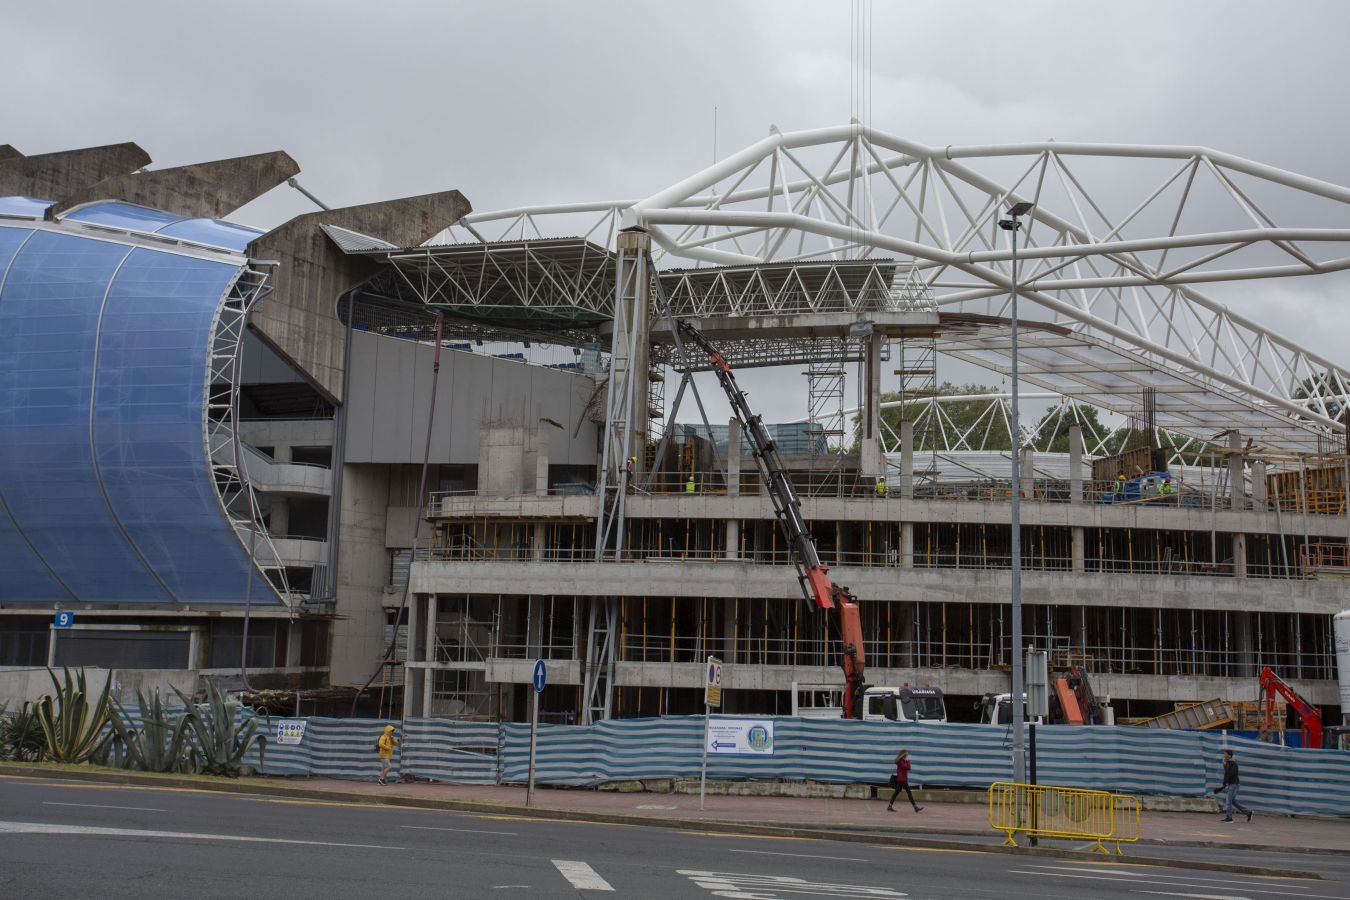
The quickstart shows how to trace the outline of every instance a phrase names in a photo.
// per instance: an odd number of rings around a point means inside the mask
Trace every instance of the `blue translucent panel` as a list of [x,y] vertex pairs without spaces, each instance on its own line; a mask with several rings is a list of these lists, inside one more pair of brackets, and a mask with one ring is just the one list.
[[153,232],[167,225],[183,220],[184,217],[119,201],[104,201],[90,204],[60,216],[64,220],[71,220],[123,229],[128,231]]
[[277,603],[276,595],[247,562],[247,554],[226,519],[215,492],[205,450],[203,427],[207,351],[216,310],[239,270],[236,266],[147,249],[135,249],[119,270],[108,293],[100,331],[94,421],[95,458],[110,503],[132,541],[180,602],[243,602],[248,571],[254,572],[253,602]]
[[34,218],[42,218],[47,208],[56,201],[40,199],[24,196],[9,196],[0,198],[0,215],[24,216]]
[[[58,583],[36,555],[17,529],[6,505],[0,501],[0,600],[48,601],[73,599]],[[0,286],[15,254],[24,241],[34,233],[31,229],[0,227]]]
[[216,219],[186,219],[185,220],[160,228],[157,233],[211,246],[242,252],[248,244],[265,232]]
[[40,555],[81,599],[151,602],[169,600],[127,545],[104,501],[93,468],[89,441],[94,342],[103,297],[114,272],[130,251],[127,246],[38,231],[14,258],[0,296],[0,490],[16,523]]
[[52,571],[78,600],[89,602],[239,602],[251,577],[255,602],[277,603],[277,596],[251,566],[216,498],[204,447],[203,419],[207,357],[213,316],[238,267],[65,234],[0,227],[0,257],[11,256],[0,295],[0,524],[0,600],[69,600],[69,595],[46,570]]

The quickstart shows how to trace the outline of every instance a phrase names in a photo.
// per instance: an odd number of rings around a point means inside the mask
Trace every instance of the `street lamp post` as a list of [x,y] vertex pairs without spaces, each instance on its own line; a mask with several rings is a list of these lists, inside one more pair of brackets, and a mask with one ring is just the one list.
[[998,222],[999,227],[1011,233],[1011,308],[1010,312],[1011,438],[1012,469],[1011,474],[1011,560],[1012,654],[1013,778],[1015,783],[1024,784],[1026,763],[1024,751],[1025,710],[1025,681],[1023,667],[1023,635],[1021,595],[1020,486],[1021,451],[1019,410],[1018,327],[1017,301],[1018,297],[1017,236],[1021,226],[1020,218],[1033,208],[1033,203],[1022,201],[1009,207],[1008,216]]

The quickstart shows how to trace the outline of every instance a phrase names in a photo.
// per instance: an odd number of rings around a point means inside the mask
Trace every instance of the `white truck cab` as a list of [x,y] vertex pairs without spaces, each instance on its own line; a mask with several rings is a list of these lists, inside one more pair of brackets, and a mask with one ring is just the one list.
[[[880,686],[868,687],[863,694],[862,719],[866,721],[932,722],[947,722],[947,713],[941,689],[930,687],[912,687],[907,685],[902,687]],[[794,682],[792,686],[792,715],[805,718],[840,719],[843,713],[843,687],[839,685],[808,684]]]
[[[990,693],[984,695],[980,702],[981,711],[980,722],[985,724],[1011,725],[1013,718],[1011,693],[994,694]],[[1044,724],[1042,717],[1025,716],[1024,707],[1024,721],[1029,723]]]

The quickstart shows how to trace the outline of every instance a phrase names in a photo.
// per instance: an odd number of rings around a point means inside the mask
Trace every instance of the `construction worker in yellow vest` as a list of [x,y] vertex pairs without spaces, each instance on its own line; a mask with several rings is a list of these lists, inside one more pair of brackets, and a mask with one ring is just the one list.
[[888,484],[885,478],[879,476],[876,481],[874,490],[876,497],[882,499],[886,498],[889,489]]
[[685,485],[685,494],[695,494],[695,479],[693,474],[691,472]]

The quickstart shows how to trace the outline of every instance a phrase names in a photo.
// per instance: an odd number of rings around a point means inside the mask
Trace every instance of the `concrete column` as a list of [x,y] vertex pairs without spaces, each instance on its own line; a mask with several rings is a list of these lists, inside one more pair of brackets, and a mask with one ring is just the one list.
[[531,548],[531,559],[537,561],[542,561],[545,557],[545,546],[547,523],[540,522],[533,525],[533,536]]
[[736,598],[723,598],[721,602],[723,611],[723,659],[726,664],[732,664],[736,663],[735,638],[736,629],[735,610]]
[[1083,437],[1081,425],[1075,424],[1070,425],[1068,432],[1069,442],[1070,472],[1070,503],[1081,504],[1084,498],[1083,493]]
[[[1245,487],[1243,458],[1239,452],[1229,454],[1228,459],[1231,505],[1233,509],[1246,509],[1246,492]],[[1233,430],[1228,433],[1228,445],[1230,449],[1238,451],[1242,449],[1242,435],[1238,430]]]
[[539,496],[544,496],[548,495],[549,479],[549,462],[550,440],[549,435],[544,430],[545,424],[541,422],[538,430],[535,474],[534,479],[534,493]]
[[885,474],[885,462],[881,452],[880,431],[881,359],[885,335],[874,331],[867,340],[865,355],[864,388],[864,402],[861,420],[860,461],[860,472],[864,477],[873,478]]
[[289,445],[275,445],[273,448],[272,458],[275,463],[290,463],[292,460],[292,447]]
[[530,596],[527,600],[527,654],[537,658],[542,658],[542,625],[543,597]]
[[727,496],[732,497],[738,497],[740,493],[741,445],[741,427],[739,421],[734,417],[729,420],[728,427],[727,461]]
[[1266,465],[1264,461],[1254,460],[1251,466],[1251,475],[1252,485],[1251,494],[1252,506],[1257,509],[1264,510],[1267,505],[1266,478]]
[[289,524],[289,501],[281,497],[273,497],[270,505],[268,519],[268,531],[271,535],[280,537],[288,534]]
[[[427,596],[427,616],[425,626],[425,656],[428,663],[433,664],[437,661],[436,642],[438,611],[438,595],[432,594]],[[429,718],[432,713],[432,704],[434,677],[434,669],[429,665],[423,672],[423,679],[422,715]]]
[[1232,625],[1231,639],[1238,666],[1237,677],[1253,677],[1257,676],[1254,644],[1251,619],[1251,614],[1246,612],[1234,612],[1230,614]]
[[914,524],[910,522],[902,522],[900,529],[900,563],[902,568],[910,569],[914,568]]
[[1035,498],[1035,485],[1034,450],[1030,447],[1025,447],[1021,449],[1020,470],[1020,484],[1022,497],[1026,499]]
[[1245,533],[1233,533],[1232,538],[1233,573],[1236,578],[1247,578],[1247,545]]
[[[628,386],[632,393],[632,419],[628,426],[632,434],[632,449],[642,460],[645,456],[644,450],[649,432],[650,420],[648,414],[648,386],[650,366],[650,279],[645,254],[651,250],[651,236],[642,228],[619,231],[616,241],[616,249],[624,258],[625,273],[631,272],[634,265],[638,266],[638,274],[631,299],[632,306],[625,312],[629,328],[637,318],[637,340],[634,346],[628,347],[628,334],[616,332],[612,337],[613,353],[627,358],[627,372]],[[628,285],[622,285],[622,293],[629,294]],[[622,470],[622,460],[617,460],[618,466]]]
[[739,558],[739,541],[740,523],[738,519],[730,519],[725,523],[726,533],[725,543],[726,543],[724,557],[729,560],[734,560]]
[[900,423],[901,456],[900,471],[900,495],[902,499],[912,499],[914,495],[913,462],[913,422],[905,420]]
[[421,596],[412,594],[408,606],[408,643],[404,674],[403,717],[421,715],[422,705],[420,694],[423,676],[421,671],[407,664],[423,660],[426,650],[419,656],[417,648],[423,601]]
[[1085,529],[1081,527],[1072,527],[1072,572],[1081,573],[1085,571]]
[[897,618],[899,625],[899,633],[906,642],[902,645],[906,648],[901,655],[901,665],[906,668],[912,668],[916,666],[918,661],[914,641],[916,637],[914,617],[914,604],[902,602],[897,604]]

